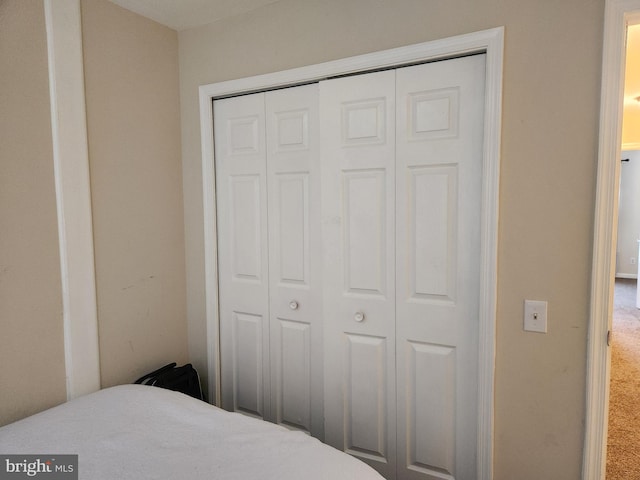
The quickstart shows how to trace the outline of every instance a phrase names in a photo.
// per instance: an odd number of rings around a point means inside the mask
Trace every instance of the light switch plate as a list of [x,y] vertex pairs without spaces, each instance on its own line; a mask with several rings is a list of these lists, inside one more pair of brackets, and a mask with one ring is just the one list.
[[527,331],[542,333],[547,333],[547,301],[525,300],[524,303],[524,330]]

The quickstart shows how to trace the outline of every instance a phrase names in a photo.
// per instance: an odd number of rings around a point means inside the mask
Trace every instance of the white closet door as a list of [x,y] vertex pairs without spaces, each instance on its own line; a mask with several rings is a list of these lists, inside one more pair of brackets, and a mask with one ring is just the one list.
[[386,71],[320,82],[320,97],[322,180],[322,207],[324,239],[325,397],[325,438],[328,443],[365,461],[390,479],[395,473],[395,286],[394,230],[395,150],[395,71]]
[[397,297],[398,419],[398,478],[472,480],[476,478],[478,341],[480,230],[485,55],[469,57],[398,69],[397,74],[398,129],[396,167],[397,191]]
[[323,438],[323,424],[322,303],[322,274],[320,212],[320,186],[318,120],[318,84],[267,92],[266,96],[267,165],[269,228],[269,272],[271,351],[272,419],[277,423]]
[[222,408],[268,419],[270,414],[269,351],[268,253],[265,130],[264,115],[264,93],[214,101],[215,165],[216,169],[218,244],[221,375]]

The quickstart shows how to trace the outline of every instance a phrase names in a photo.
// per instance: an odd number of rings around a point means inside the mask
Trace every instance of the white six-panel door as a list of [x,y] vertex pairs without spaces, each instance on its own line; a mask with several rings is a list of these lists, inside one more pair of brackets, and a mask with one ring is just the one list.
[[321,82],[322,179],[325,274],[325,383],[326,439],[331,444],[362,459],[389,478],[452,479],[474,479],[476,474],[477,372],[481,186],[484,89],[484,55]]
[[323,407],[322,384],[323,373],[321,313],[322,309],[319,166],[318,161],[318,84],[214,101],[219,264],[222,407],[244,413],[323,437]]

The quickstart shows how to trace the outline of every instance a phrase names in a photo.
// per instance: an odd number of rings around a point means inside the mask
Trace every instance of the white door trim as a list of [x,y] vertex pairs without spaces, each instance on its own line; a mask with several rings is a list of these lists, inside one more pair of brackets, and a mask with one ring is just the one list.
[[486,84],[481,235],[481,276],[479,346],[479,369],[478,480],[489,480],[493,478],[494,383],[497,286],[497,248],[499,193],[499,173],[501,133],[502,87],[504,27],[473,33],[344,59],[290,70],[201,86],[199,90],[203,184],[206,317],[207,329],[207,354],[209,397],[219,403],[220,394],[218,297],[214,152],[212,99],[216,98],[322,80],[334,76],[392,67],[486,51]]
[[100,389],[100,370],[91,201],[82,45],[80,0],[44,0],[47,39],[52,137],[60,257],[67,400],[71,399]]
[[594,238],[587,368],[585,436],[582,479],[587,480],[604,479],[606,466],[606,452],[609,393],[610,352],[607,346],[607,333],[611,325],[615,268],[615,250],[617,234],[618,196],[619,187],[623,99],[626,39],[626,28],[629,23],[639,23],[640,0],[607,0],[605,7],[601,93],[601,101],[596,199],[594,218]]

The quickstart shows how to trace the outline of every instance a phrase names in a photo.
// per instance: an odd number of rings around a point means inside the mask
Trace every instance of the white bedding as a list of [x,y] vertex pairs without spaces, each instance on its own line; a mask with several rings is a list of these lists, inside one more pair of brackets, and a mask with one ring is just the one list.
[[222,410],[182,394],[154,387],[138,385],[124,385],[106,389],[80,398],[4,427],[0,428],[0,454],[79,454],[79,480],[159,479],[192,480],[230,479],[295,480],[382,479],[373,469],[356,459],[300,432],[293,432],[279,426]]

